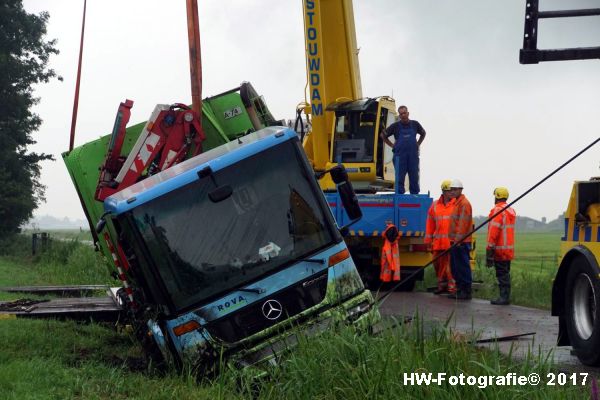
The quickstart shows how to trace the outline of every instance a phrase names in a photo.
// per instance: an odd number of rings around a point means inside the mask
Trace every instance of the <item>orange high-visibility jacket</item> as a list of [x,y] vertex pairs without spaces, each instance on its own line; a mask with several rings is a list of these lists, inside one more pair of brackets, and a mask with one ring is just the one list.
[[[465,196],[461,194],[456,200],[456,201],[452,215],[450,227],[450,242],[458,241],[471,232],[473,224],[472,215],[472,208],[470,203]],[[464,240],[463,243],[471,243],[471,236],[470,236]]]
[[[516,218],[516,213],[513,209],[509,207],[490,222],[488,226],[488,230],[487,249],[494,249],[494,260],[507,261],[514,259],[514,230]],[[506,202],[498,202],[490,212],[489,217],[491,217],[506,206]]]
[[400,253],[398,243],[398,238],[392,242],[389,241],[385,235],[386,231],[391,228],[395,227],[394,225],[390,224],[384,231],[382,235],[384,238],[384,244],[382,248],[381,259],[381,263],[380,280],[383,282],[400,281]]
[[450,223],[455,203],[455,199],[451,199],[446,205],[443,201],[443,195],[438,200],[434,201],[430,208],[429,207],[426,224],[425,244],[432,244],[432,248],[434,251],[439,250],[447,250],[450,246],[450,239],[449,235],[450,231]]

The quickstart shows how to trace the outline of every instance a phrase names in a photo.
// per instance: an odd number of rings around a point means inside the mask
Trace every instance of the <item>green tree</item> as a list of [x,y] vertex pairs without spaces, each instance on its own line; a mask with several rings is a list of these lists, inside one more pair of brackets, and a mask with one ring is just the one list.
[[57,76],[54,70],[47,67],[49,56],[59,53],[55,46],[56,40],[45,40],[46,26],[49,16],[47,12],[43,12],[38,15],[28,13],[23,9],[22,0],[1,0],[0,5],[0,239],[19,231],[19,226],[30,218],[34,210],[44,198],[45,187],[40,182],[40,162],[44,160],[53,160],[53,156],[43,153],[28,152],[27,147],[36,143],[32,136],[42,123],[41,118],[30,109],[40,100],[34,96],[34,85],[47,82]]

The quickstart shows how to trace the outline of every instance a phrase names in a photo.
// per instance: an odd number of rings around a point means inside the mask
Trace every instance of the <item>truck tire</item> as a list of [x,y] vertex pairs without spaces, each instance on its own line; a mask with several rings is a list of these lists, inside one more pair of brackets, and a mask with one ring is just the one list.
[[567,278],[565,305],[565,320],[571,344],[579,360],[584,364],[590,366],[600,365],[600,284],[597,273],[584,257],[577,257],[570,263]]

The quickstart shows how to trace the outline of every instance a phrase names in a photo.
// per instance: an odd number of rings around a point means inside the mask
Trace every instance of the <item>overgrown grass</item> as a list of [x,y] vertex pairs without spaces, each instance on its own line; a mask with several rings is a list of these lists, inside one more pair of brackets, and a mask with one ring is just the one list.
[[90,399],[162,399],[179,398],[184,399],[213,397],[215,391],[209,387],[205,389],[199,387],[191,377],[172,374],[164,376],[144,372],[137,343],[133,343],[127,335],[117,333],[109,328],[94,324],[85,325],[68,322],[33,320],[1,320],[0,340],[3,344],[3,350],[0,354],[0,399],[69,399],[73,398]]
[[68,322],[29,320],[1,320],[0,339],[4,348],[0,355],[0,399],[24,399],[28,398],[61,399],[67,398],[156,399],[169,398],[192,399],[208,398],[223,399],[241,398],[246,399],[384,399],[397,398],[421,399],[432,395],[437,399],[493,399],[506,398],[549,399],[580,398],[589,392],[589,385],[584,387],[568,385],[564,387],[534,386],[454,386],[447,383],[423,386],[404,384],[404,374],[412,372],[472,376],[495,376],[508,374],[527,375],[534,372],[544,377],[553,367],[545,357],[532,354],[523,361],[513,362],[496,350],[485,350],[477,348],[440,327],[425,335],[422,323],[390,330],[377,337],[359,333],[347,327],[328,332],[317,338],[302,338],[296,348],[276,367],[271,367],[269,376],[258,380],[251,378],[247,371],[227,368],[213,380],[196,380],[191,372],[162,374],[145,370],[137,344],[124,334],[96,324],[85,325]]
[[[553,232],[517,232],[515,239],[515,258],[511,264],[511,281],[512,285],[511,302],[514,304],[545,309],[549,309],[551,304],[551,297],[553,280],[558,269],[559,250],[561,233]],[[494,268],[486,268],[485,260],[486,234],[480,232],[476,234],[477,244],[477,261],[473,274],[473,280],[484,282],[476,286],[474,296],[482,298],[495,298],[498,293],[497,282]],[[424,283],[419,286],[423,291],[425,287],[435,286],[436,282],[435,274],[432,266],[426,271]]]
[[551,363],[542,356],[535,356],[531,353],[524,362],[515,363],[502,356],[498,350],[488,351],[475,348],[467,342],[456,338],[446,329],[439,327],[425,335],[422,324],[417,320],[412,325],[385,332],[379,338],[358,334],[350,329],[327,333],[317,340],[303,341],[292,357],[275,372],[275,379],[266,382],[258,388],[259,398],[320,398],[324,399],[407,398],[421,399],[430,396],[443,399],[465,398],[470,399],[491,398],[564,398],[568,394],[582,393],[581,388],[569,388],[560,392],[543,388],[539,390],[533,387],[502,388],[498,387],[479,388],[475,386],[452,386],[447,384],[426,386],[404,385],[404,374],[413,372],[455,375],[505,375],[510,371],[522,376],[534,372],[545,375],[551,368]]

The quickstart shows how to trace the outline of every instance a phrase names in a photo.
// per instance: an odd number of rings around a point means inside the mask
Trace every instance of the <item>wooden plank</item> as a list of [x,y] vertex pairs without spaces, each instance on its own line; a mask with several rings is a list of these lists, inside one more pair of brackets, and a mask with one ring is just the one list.
[[110,296],[102,297],[66,298],[38,301],[25,299],[9,302],[0,302],[0,319],[6,319],[10,316],[15,316],[19,318],[52,318],[86,320],[93,319],[93,320],[112,321],[118,320],[123,310]]
[[75,296],[85,294],[96,291],[106,291],[110,288],[106,285],[67,285],[65,286],[30,286],[8,287],[0,287],[0,291],[15,293],[28,293],[40,295],[47,294],[51,294],[67,296]]

